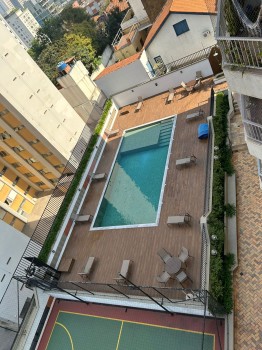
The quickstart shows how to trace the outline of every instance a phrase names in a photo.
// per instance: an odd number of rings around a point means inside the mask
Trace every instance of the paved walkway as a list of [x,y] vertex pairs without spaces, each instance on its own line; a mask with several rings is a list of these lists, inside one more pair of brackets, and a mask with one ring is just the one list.
[[257,168],[256,159],[245,150],[240,152],[234,152],[233,158],[237,179],[237,209],[238,217],[237,221],[238,227],[238,253],[239,265],[234,274],[235,326],[235,350],[255,350],[262,349],[262,310],[262,280],[261,257],[262,235],[262,191],[259,186],[259,181],[257,173]]

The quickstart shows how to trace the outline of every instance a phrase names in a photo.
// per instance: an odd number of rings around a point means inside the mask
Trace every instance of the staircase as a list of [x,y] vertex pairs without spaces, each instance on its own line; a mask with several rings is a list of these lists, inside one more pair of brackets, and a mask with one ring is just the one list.
[[242,151],[247,149],[247,145],[245,141],[245,136],[243,123],[241,114],[240,113],[240,109],[238,105],[238,103],[236,99],[234,99],[234,94],[233,96],[233,102],[234,114],[232,118],[231,116],[230,123],[230,129],[229,127],[230,133],[230,138],[232,147],[232,151]]
[[160,147],[164,147],[169,146],[170,141],[170,137],[172,130],[174,120],[172,118],[170,119],[169,119],[161,121],[161,128],[159,136],[158,146]]

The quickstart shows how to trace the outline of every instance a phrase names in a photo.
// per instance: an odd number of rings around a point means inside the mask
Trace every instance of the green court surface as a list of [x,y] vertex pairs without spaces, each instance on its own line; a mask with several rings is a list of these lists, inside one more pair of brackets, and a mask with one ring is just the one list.
[[[57,318],[47,346],[47,350],[158,350],[162,349],[183,350],[192,350],[201,349],[202,339],[202,333],[158,326],[142,323],[138,323],[130,321],[123,321],[95,316],[78,314],[65,312],[60,311]],[[203,350],[213,350],[215,340],[213,334],[205,334]]]

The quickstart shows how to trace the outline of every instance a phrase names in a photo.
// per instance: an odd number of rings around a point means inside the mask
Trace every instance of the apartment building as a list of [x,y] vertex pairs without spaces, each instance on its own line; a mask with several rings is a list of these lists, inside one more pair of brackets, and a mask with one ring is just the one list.
[[33,40],[35,38],[40,27],[39,23],[36,20],[32,14],[28,9],[21,10],[19,9],[5,17],[5,19],[9,25],[19,38],[26,47],[28,48],[30,47]]
[[221,50],[223,59],[223,70],[230,88],[234,92],[238,94],[237,98],[244,126],[245,133],[245,137],[250,154],[257,158],[258,162],[258,174],[262,186],[262,93],[261,89],[262,55],[262,26],[261,22],[262,12],[261,0],[247,0],[243,1],[237,0],[221,0],[218,14],[217,37],[218,44]]
[[10,0],[1,0],[0,3],[0,15],[5,16],[10,13],[10,12],[14,10],[14,6]]
[[53,190],[70,156],[80,137],[85,124],[81,118],[75,111],[32,59],[4,22],[0,21],[1,52],[0,63],[1,70],[0,93],[0,218],[17,229],[22,230],[27,221],[28,215],[32,212],[38,193]]

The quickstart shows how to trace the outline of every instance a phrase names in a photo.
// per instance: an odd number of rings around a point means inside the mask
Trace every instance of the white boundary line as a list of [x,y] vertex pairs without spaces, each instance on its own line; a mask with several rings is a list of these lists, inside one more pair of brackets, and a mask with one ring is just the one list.
[[[161,209],[163,202],[164,189],[166,185],[166,180],[168,168],[169,161],[171,153],[171,150],[174,139],[174,133],[176,125],[177,115],[172,115],[153,121],[131,128],[124,130],[123,134],[120,141],[114,158],[110,169],[109,174],[97,207],[92,223],[90,227],[90,231],[106,230],[115,229],[137,228],[146,227],[153,227],[158,226],[160,215]],[[126,132],[129,131],[134,130],[160,122],[174,117],[174,120],[170,137],[169,145],[167,154],[166,159],[165,169],[164,171],[162,183],[161,190],[159,198],[159,202],[157,211],[156,220],[154,223],[143,224],[127,225],[112,226],[100,227],[93,227],[96,220],[100,207],[109,183],[116,160]]]

